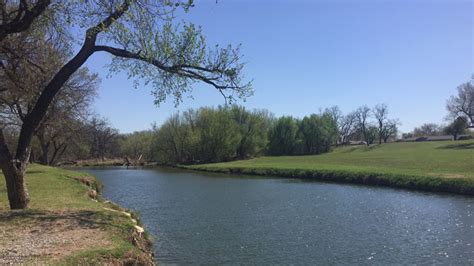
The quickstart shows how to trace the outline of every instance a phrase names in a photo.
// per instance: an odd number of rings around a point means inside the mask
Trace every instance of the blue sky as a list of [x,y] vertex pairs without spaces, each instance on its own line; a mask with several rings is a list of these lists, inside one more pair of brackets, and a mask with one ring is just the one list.
[[[239,0],[197,1],[194,8],[180,18],[202,26],[209,45],[242,44],[243,61],[247,63],[244,74],[248,78],[254,80],[255,94],[245,102],[238,102],[249,108],[265,108],[277,115],[291,115],[298,117],[317,112],[322,108],[338,105],[345,113],[365,104],[371,107],[378,103],[385,103],[389,105],[391,116],[402,121],[401,131],[405,132],[425,122],[442,122],[446,115],[445,104],[449,96],[454,94],[458,85],[469,80],[474,71],[474,2],[457,0],[400,0],[396,1],[370,0],[361,1],[341,0],[324,1],[282,0]],[[223,97],[209,86],[196,85],[192,94],[194,99],[187,99],[176,108],[171,100],[159,106],[154,106],[149,87],[135,89],[124,73],[106,79],[108,71],[104,66],[110,59],[106,54],[92,56],[87,65],[94,71],[98,72],[102,78],[98,98],[94,105],[95,111],[105,117],[123,133],[148,129],[153,122],[160,124],[172,113],[192,107],[215,106],[224,103]]]

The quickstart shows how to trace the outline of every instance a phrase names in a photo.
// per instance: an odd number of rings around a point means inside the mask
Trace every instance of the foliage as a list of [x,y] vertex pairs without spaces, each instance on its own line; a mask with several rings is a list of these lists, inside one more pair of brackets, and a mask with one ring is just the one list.
[[153,137],[153,131],[148,130],[146,131],[141,131],[123,135],[118,138],[118,147],[119,145],[121,155],[125,157],[132,158],[137,160],[141,157],[150,159],[155,157],[155,152],[152,148],[150,144],[152,143]]
[[297,153],[300,140],[299,141],[298,134],[298,121],[292,117],[288,116],[283,116],[278,119],[270,129],[269,138],[269,144],[268,151],[270,155],[292,155]]
[[443,134],[443,130],[442,126],[434,123],[426,123],[418,127],[416,127],[413,131],[413,135],[414,137],[431,136],[438,136]]
[[458,117],[450,124],[446,127],[445,126],[444,132],[448,134],[453,135],[455,141],[456,139],[457,141],[457,137],[462,134],[466,133],[469,131],[467,129],[469,124],[468,123],[466,118],[464,117]]
[[447,102],[447,106],[446,106],[450,116],[453,118],[456,118],[460,116],[465,118],[469,125],[474,127],[474,80],[470,80],[472,81],[461,84],[457,89],[458,91],[457,95],[451,97]]
[[[92,1],[74,0],[66,4],[62,1],[38,1],[43,3],[38,10],[30,8],[28,1],[20,1],[19,4],[2,1],[0,8],[2,19],[0,26],[0,39],[2,47],[10,43],[17,33],[25,33],[27,37],[34,32],[44,32],[43,40],[56,39],[65,47],[81,44],[76,54],[67,55],[62,63],[52,69],[53,76],[40,86],[40,93],[26,113],[20,124],[19,135],[15,152],[9,147],[5,137],[4,126],[0,126],[0,166],[6,178],[11,209],[23,209],[28,207],[29,198],[26,186],[25,175],[31,152],[33,137],[53,102],[69,80],[87,61],[95,53],[103,52],[113,56],[110,68],[111,72],[125,71],[137,82],[151,83],[156,105],[162,102],[171,94],[177,105],[185,95],[190,93],[193,82],[203,82],[213,87],[224,96],[226,102],[239,98],[245,98],[253,93],[251,82],[244,81],[242,73],[243,65],[239,48],[225,47],[208,48],[200,28],[188,23],[176,24],[174,13],[180,6],[187,12],[193,5],[193,1],[103,0]],[[7,29],[11,21],[25,22],[23,27],[14,27]],[[14,50],[1,49],[1,58],[6,54],[13,54]],[[14,88],[0,88],[0,92],[9,92]],[[26,31],[33,24],[32,31]],[[27,77],[33,79],[34,74]]]
[[304,148],[303,149],[303,154],[318,154],[330,151],[332,147],[336,142],[337,138],[337,123],[334,117],[327,113],[326,114],[320,115],[313,114],[309,116],[305,117],[301,120],[299,129],[301,134]]
[[159,128],[155,130],[152,146],[155,152],[155,160],[162,163],[172,163],[210,162],[225,161],[240,158],[242,159],[254,157],[262,153],[266,147],[267,137],[267,133],[270,122],[270,116],[267,111],[261,110],[247,111],[244,107],[232,106],[213,108],[201,108],[197,110],[190,109],[182,114],[177,113],[173,115]]

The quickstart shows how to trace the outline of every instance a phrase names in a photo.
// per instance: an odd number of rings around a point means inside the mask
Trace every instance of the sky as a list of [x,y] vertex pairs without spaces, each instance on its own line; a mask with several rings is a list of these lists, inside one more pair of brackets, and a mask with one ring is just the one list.
[[[390,116],[401,121],[401,132],[407,132],[426,122],[444,123],[447,114],[445,106],[448,98],[456,93],[456,87],[462,83],[469,81],[474,71],[474,1],[450,0],[305,0],[217,0],[195,0],[195,6],[189,13],[180,15],[178,19],[192,22],[202,26],[208,45],[241,44],[242,61],[246,63],[244,74],[248,80],[253,80],[254,96],[238,103],[250,109],[268,109],[277,116],[288,115],[303,117],[334,105],[339,106],[343,113],[347,113],[362,105],[372,107],[379,103],[385,103],[389,106]],[[96,112],[106,118],[123,133],[149,129],[152,123],[161,124],[173,113],[191,108],[223,105],[225,100],[214,88],[198,83],[193,87],[192,98],[186,98],[177,108],[171,99],[159,106],[154,105],[150,87],[145,86],[135,89],[132,81],[127,79],[126,74],[117,74],[107,79],[108,69],[104,66],[111,60],[107,54],[98,54],[88,60],[87,65],[91,70],[99,73],[101,81],[98,98],[92,107]]]

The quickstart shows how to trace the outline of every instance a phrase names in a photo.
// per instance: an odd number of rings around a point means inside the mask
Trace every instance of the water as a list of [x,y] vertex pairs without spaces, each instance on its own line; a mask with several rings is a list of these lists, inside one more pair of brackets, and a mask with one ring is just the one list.
[[351,185],[333,184],[290,179],[272,178],[241,177],[218,174],[211,175],[166,169],[88,168],[84,170],[98,177],[104,184],[103,196],[125,207],[138,211],[147,230],[153,235],[156,259],[159,264],[292,264],[297,265],[320,264],[441,264],[474,265],[474,198],[460,196]]

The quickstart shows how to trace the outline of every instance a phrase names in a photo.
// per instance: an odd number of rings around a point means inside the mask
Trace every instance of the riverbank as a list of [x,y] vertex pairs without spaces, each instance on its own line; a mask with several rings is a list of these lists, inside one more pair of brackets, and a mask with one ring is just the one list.
[[[126,166],[127,164],[125,159],[121,158],[116,158],[114,159],[106,159],[102,160],[98,159],[80,160],[76,161],[64,162],[59,165],[62,167],[70,168],[79,167],[101,167],[122,166]],[[134,167],[149,167],[158,166],[159,164],[155,162],[139,162],[141,163],[133,162],[135,163],[129,165],[129,167],[133,168]]]
[[474,141],[440,142],[392,143],[367,147],[354,146],[339,148],[330,153],[318,155],[300,156],[263,157],[247,160],[210,164],[178,166],[187,169],[212,172],[289,177],[310,179],[326,181],[395,187],[407,189],[452,193],[468,195],[474,195]]
[[28,187],[31,201],[29,210],[10,211],[8,207],[7,195],[3,176],[0,181],[0,264],[9,264],[14,263],[25,264],[64,264],[68,265],[101,264],[142,264],[149,265],[154,264],[150,241],[147,234],[142,228],[136,215],[108,201],[104,201],[98,192],[101,186],[96,179],[83,173],[37,165],[30,165],[27,174]]

